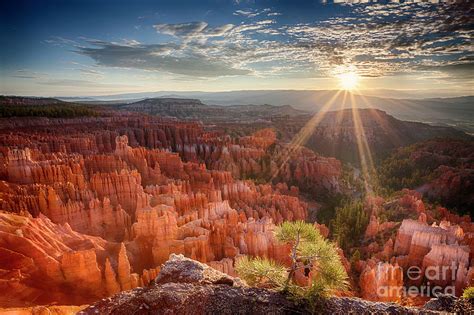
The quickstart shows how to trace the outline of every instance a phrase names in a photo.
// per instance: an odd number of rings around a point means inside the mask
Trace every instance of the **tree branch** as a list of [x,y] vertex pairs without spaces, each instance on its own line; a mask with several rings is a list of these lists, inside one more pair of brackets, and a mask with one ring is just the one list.
[[293,245],[291,256],[290,256],[292,260],[291,268],[287,278],[285,282],[284,290],[285,292],[288,288],[288,286],[297,268],[297,249],[299,245],[300,239],[300,231],[298,230],[295,242]]

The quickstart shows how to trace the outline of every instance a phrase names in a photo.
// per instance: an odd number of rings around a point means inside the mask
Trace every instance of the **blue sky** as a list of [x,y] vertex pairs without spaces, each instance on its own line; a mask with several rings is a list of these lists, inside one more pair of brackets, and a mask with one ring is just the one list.
[[472,94],[473,78],[473,13],[468,1],[455,4],[427,3],[399,3],[385,2],[362,4],[354,4],[314,1],[142,1],[105,0],[17,1],[2,2],[0,10],[0,34],[3,44],[0,53],[0,94],[55,96],[101,95],[127,92],[200,90],[211,91],[257,89],[338,89],[342,73],[354,73],[359,77],[358,88],[362,90],[391,89],[423,91],[428,96],[443,92],[447,95],[461,95]]

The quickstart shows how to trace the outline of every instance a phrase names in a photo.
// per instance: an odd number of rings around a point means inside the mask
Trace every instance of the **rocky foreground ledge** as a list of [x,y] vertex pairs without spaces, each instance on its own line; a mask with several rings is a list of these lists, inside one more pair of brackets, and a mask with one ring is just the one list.
[[[172,254],[167,262],[163,265],[157,278],[150,285],[119,293],[109,298],[104,299],[82,310],[79,314],[206,314],[310,314],[305,306],[289,300],[282,294],[270,290],[248,287],[238,278],[233,278],[206,265],[180,255]],[[321,314],[466,314],[473,314],[474,308],[472,301],[458,300],[453,297],[442,297],[432,300],[423,308],[410,308],[391,303],[383,303],[371,302],[355,298],[347,298],[333,297],[319,303],[316,313]]]

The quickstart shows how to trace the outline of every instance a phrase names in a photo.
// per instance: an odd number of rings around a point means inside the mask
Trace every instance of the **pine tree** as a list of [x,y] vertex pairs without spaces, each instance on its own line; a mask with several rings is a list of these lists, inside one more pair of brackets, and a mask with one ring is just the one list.
[[[336,290],[343,290],[347,288],[347,274],[341,262],[336,246],[322,237],[317,229],[312,225],[301,221],[291,222],[287,221],[278,226],[275,232],[276,239],[282,243],[292,244],[290,254],[291,264],[288,268],[274,261],[264,258],[253,258],[245,257],[237,261],[236,270],[240,277],[247,281],[249,285],[275,289],[290,294],[295,297],[312,300],[316,297],[326,296]],[[298,286],[294,281],[294,275],[300,269],[311,270],[311,284],[307,287]]]
[[361,238],[365,231],[369,222],[369,217],[361,202],[352,202],[336,209],[336,214],[331,224],[334,238],[340,247],[346,250],[354,245]]

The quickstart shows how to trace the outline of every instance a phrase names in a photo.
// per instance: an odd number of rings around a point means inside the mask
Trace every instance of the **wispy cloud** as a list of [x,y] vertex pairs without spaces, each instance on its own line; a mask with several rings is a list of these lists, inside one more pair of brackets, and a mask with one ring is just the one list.
[[255,17],[261,14],[260,13],[260,12],[256,10],[236,10],[233,14],[237,16],[243,16],[249,18]]
[[349,7],[350,14],[315,22],[283,25],[272,18],[280,14],[269,9],[242,9],[235,11],[233,15],[242,17],[242,22],[236,25],[228,24],[210,26],[207,22],[201,21],[173,24],[157,24],[153,26],[159,35],[170,35],[174,39],[158,44],[144,44],[132,39],[116,42],[82,38],[80,45],[73,41],[68,44],[75,45],[75,51],[93,59],[99,66],[148,70],[200,78],[240,75],[303,77],[321,77],[334,75],[334,71],[350,65],[363,76],[373,77],[420,72],[455,74],[467,79],[472,78],[473,49],[471,40],[473,36],[473,12],[468,3],[442,4],[391,3]]
[[44,43],[49,44],[55,46],[65,47],[67,46],[74,45],[78,44],[78,42],[74,40],[69,39],[59,36],[53,36],[49,38],[45,40],[44,39]]
[[254,18],[260,16],[277,16],[282,15],[281,13],[272,11],[272,9],[270,8],[267,8],[263,9],[243,9],[237,10],[232,14],[236,16],[241,16],[247,18]]
[[104,78],[104,73],[100,71],[94,69],[86,68],[81,68],[77,69],[81,74],[87,77],[90,77],[95,79],[99,79]]
[[209,37],[222,36],[232,29],[234,25],[230,24],[226,24],[216,27],[211,27],[205,22],[202,21],[198,22],[194,22],[175,24],[157,24],[153,26],[157,32],[178,37],[188,38],[197,37]]
[[128,45],[99,41],[88,42],[93,46],[85,47],[77,47],[77,52],[90,57],[97,62],[98,65],[102,66],[124,68],[134,68],[138,69],[160,71],[182,75],[186,75],[200,77],[210,77],[248,74],[250,70],[234,68],[232,64],[212,57],[207,57],[193,49],[186,49],[183,45],[179,45],[174,43],[147,45]]
[[116,84],[98,82],[95,80],[91,80],[69,79],[49,79],[51,80],[46,80],[38,82],[38,84],[43,85],[63,87],[75,87],[96,88],[127,88],[136,87],[132,85]]
[[26,69],[19,69],[14,72],[14,74],[10,76],[12,77],[24,79],[34,79],[43,78],[47,76],[47,74],[39,72],[33,71]]

